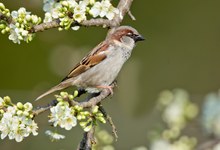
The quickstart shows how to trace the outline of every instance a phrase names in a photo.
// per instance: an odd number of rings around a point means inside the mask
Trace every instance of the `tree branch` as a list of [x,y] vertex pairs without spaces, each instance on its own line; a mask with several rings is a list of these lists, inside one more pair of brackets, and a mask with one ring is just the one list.
[[[97,105],[99,106],[99,110],[103,113],[104,116],[112,127],[112,131],[117,141],[117,137],[118,139],[116,128],[110,116],[109,116],[101,105],[101,101],[107,97],[111,94],[110,90],[106,89],[103,89],[100,93],[96,94],[98,93],[91,94],[82,102],[78,102],[74,100],[65,99],[70,103],[70,105],[74,106],[76,105],[80,106],[84,108],[92,108]],[[83,138],[80,143],[77,149],[78,150],[90,150],[92,149],[92,145],[95,144],[94,134],[95,130],[95,126],[91,126],[93,127],[90,130],[90,131],[84,133]],[[57,102],[58,104],[57,100],[53,100],[51,103],[46,106],[41,107],[37,107],[33,112],[34,116],[36,116],[48,110],[53,106],[56,106]],[[80,96],[82,93],[86,92],[81,89],[79,89]],[[112,87],[116,86],[116,82],[115,82],[111,84]]]
[[218,139],[214,139],[209,141],[204,142],[195,149],[198,150],[209,150],[210,148],[210,150],[214,148],[214,146],[215,146],[220,143],[220,140]]
[[[113,18],[113,20],[103,19],[100,18],[87,20],[81,22],[80,24],[76,22],[73,23],[72,26],[78,25],[83,26],[87,26],[85,27],[92,26],[96,26],[113,27],[119,26],[123,19],[125,15],[130,9],[131,5],[133,1],[134,0],[120,0],[117,7],[118,8],[120,13]],[[43,23],[35,26],[30,30],[31,33],[40,32],[48,29],[55,28],[59,27],[59,20],[55,20],[47,23]]]
[[93,126],[90,130],[90,131],[84,133],[83,138],[80,143],[77,149],[78,150],[92,150],[92,145],[96,143],[94,137],[95,130],[95,126]]

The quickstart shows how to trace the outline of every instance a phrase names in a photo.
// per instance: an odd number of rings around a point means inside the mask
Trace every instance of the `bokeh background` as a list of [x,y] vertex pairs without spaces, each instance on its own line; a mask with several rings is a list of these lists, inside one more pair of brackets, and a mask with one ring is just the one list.
[[[134,26],[141,34],[145,36],[146,40],[137,44],[131,58],[125,65],[118,78],[118,87],[113,97],[106,100],[103,104],[106,109],[112,117],[118,130],[119,140],[113,143],[116,149],[127,150],[142,145],[146,146],[148,142],[147,138],[152,126],[159,124],[153,114],[158,95],[161,91],[167,89],[182,88],[188,91],[195,103],[200,104],[207,93],[220,89],[220,71],[219,67],[220,61],[220,16],[220,1],[216,0],[186,0],[182,1],[170,0],[137,0],[133,2],[131,10],[137,21],[132,21],[127,15],[122,24]],[[0,96],[4,96],[9,95],[13,101],[31,101],[35,106],[47,104],[54,96],[49,96],[45,100],[37,102],[33,101],[38,95],[60,82],[71,69],[88,51],[105,38],[107,30],[99,27],[82,28],[78,31],[64,31],[60,32],[56,29],[52,29],[41,33],[37,33],[35,38],[31,43],[27,44],[23,42],[19,45],[9,41],[7,35],[0,35]],[[75,149],[82,137],[82,130],[79,128],[75,128],[69,132],[60,131],[66,135],[66,139],[58,142],[51,143],[47,136],[44,135],[44,131],[50,127],[47,121],[47,113],[37,117],[37,121],[40,127],[38,136],[25,139],[21,144],[7,139],[0,141],[0,149],[3,150],[24,150],[51,149],[60,150]],[[42,8],[43,2],[36,0],[22,0],[18,1],[10,0],[0,0],[11,10],[16,10],[20,7],[26,7],[28,11],[43,17],[43,13]],[[106,125],[101,127],[111,132],[111,129]]]

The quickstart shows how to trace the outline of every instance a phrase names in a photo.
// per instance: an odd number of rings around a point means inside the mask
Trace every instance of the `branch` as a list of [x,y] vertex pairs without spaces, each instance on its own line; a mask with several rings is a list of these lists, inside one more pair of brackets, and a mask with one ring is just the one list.
[[93,126],[90,130],[90,131],[84,133],[83,138],[80,143],[77,149],[78,150],[92,150],[92,145],[96,143],[94,138],[95,126]]
[[116,142],[118,138],[116,127],[113,122],[112,117],[111,119],[110,115],[108,115],[104,108],[100,103],[99,106],[99,110],[103,113],[104,117],[105,117],[112,128],[112,132],[115,137]]
[[36,108],[33,112],[33,115],[36,116],[50,109],[51,107],[56,106],[56,104],[59,102],[57,100],[53,100],[52,102],[45,106],[40,106]]
[[[134,0],[120,0],[117,7],[118,8],[120,13],[113,18],[113,20],[103,19],[97,18],[99,19],[93,19],[82,21],[80,24],[76,22],[73,23],[72,26],[78,25],[83,26],[87,26],[85,27],[92,26],[98,26],[113,27],[119,26],[123,19],[126,13],[129,12],[131,5],[133,1]],[[48,29],[55,28],[59,27],[59,20],[55,20],[47,23],[43,23],[35,26],[30,30],[31,33],[40,32]]]
[[210,141],[204,142],[199,146],[195,149],[197,150],[204,150],[213,149],[214,146],[220,143],[220,140],[219,139],[215,139]]
[[[76,105],[80,106],[84,108],[91,108],[96,105],[100,103],[100,102],[111,94],[111,92],[107,89],[103,89],[101,93],[90,94],[86,99],[87,100],[81,101],[83,102],[78,102],[74,100],[71,100],[67,99],[67,100],[70,104],[70,105],[74,106]],[[57,102],[57,100],[53,100],[51,103],[45,106],[38,107],[33,111],[35,112],[33,112],[35,116],[40,114],[48,110],[53,106],[56,106]],[[114,88],[114,84],[115,84],[114,82],[113,86]]]
[[60,23],[59,19],[57,19],[50,22],[44,23],[42,23],[40,24],[35,26],[30,30],[28,31],[31,33],[42,32],[42,31],[50,29],[59,27],[60,26],[59,23]]

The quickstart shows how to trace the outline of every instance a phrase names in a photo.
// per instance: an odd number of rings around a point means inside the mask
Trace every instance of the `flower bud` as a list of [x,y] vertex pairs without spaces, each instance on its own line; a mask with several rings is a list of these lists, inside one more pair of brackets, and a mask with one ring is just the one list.
[[0,114],[4,114],[4,110],[2,109],[0,109]]
[[106,123],[106,119],[105,121],[104,117],[97,117],[98,120],[102,123]]
[[32,118],[35,116],[33,114],[29,114],[29,117]]
[[31,103],[28,102],[24,104],[24,107],[26,111],[29,111],[33,109],[33,107]]
[[22,103],[20,102],[19,101],[16,105],[18,109],[23,109],[24,107]]
[[29,116],[29,112],[28,111],[24,111],[23,113],[25,116]]
[[61,92],[60,95],[64,98],[66,98],[68,95],[68,93],[66,92]]
[[0,24],[0,29],[3,29],[7,26],[5,24]]
[[73,100],[74,98],[74,96],[72,95],[68,95],[69,100]]
[[68,7],[68,5],[69,5],[67,1],[63,1],[60,3],[64,6]]
[[82,118],[82,115],[77,115],[77,120],[82,120],[83,116]]
[[6,25],[5,30],[6,32],[10,32],[10,28],[7,26]]
[[80,106],[76,105],[75,104],[74,109],[78,111],[82,111],[84,109]]
[[18,116],[19,116],[23,115],[23,111],[19,110],[16,112]]
[[0,9],[4,10],[5,8],[4,4],[2,3],[0,3]]
[[92,113],[95,114],[98,112],[98,108],[100,108],[96,105],[97,106],[93,107]]
[[85,128],[88,122],[81,122],[79,123],[81,127]]
[[0,31],[2,32],[0,33],[5,34],[6,32],[6,30],[4,29]]
[[78,96],[78,92],[79,91],[75,90],[73,96],[76,97]]
[[85,133],[86,132],[90,131],[92,127],[92,123],[91,122],[89,126],[88,124],[88,126],[84,128]]
[[89,116],[90,114],[91,113],[87,111],[83,111],[85,112],[82,112],[84,116]]
[[11,102],[11,98],[8,96],[6,96],[3,98],[6,104],[10,104]]

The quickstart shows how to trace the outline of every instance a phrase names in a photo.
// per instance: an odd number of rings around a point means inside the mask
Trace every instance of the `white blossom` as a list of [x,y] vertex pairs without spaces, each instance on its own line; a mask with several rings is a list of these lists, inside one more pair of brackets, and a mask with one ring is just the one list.
[[86,8],[87,4],[85,2],[81,1],[80,1],[78,5],[75,6],[73,14],[73,18],[78,22],[83,22],[81,21],[86,20]]
[[77,120],[68,104],[62,103],[63,104],[59,103],[57,105],[51,108],[50,109],[51,113],[49,122],[53,122],[53,125],[56,127],[58,125],[62,128],[66,128],[64,129],[68,130],[72,129],[72,127],[76,126],[77,122]]
[[55,2],[54,0],[44,0],[43,4],[44,2],[43,10],[46,12],[50,12],[51,10],[52,9],[53,9]]
[[106,17],[110,20],[112,20],[114,18],[115,14],[119,14],[119,10],[117,8],[113,7],[109,0],[104,0],[100,2],[95,2],[95,3],[91,9],[90,9],[89,13],[94,17],[100,16],[101,17]]
[[153,144],[152,144],[150,149],[153,150],[172,150],[171,146],[172,148],[172,146],[168,141],[161,139],[154,141]]
[[110,20],[112,20],[114,18],[115,14],[119,14],[119,10],[116,8],[112,6],[110,6],[108,11],[107,12],[106,17]]
[[28,102],[24,104],[24,107],[26,111],[31,111],[33,109],[33,105],[30,103]]
[[80,26],[75,26],[70,28],[72,28],[72,30],[76,30],[74,31],[79,30]]
[[99,15],[102,9],[101,3],[99,2],[95,2],[94,6],[90,9],[89,13],[94,17],[100,16]]
[[16,43],[20,44],[20,40],[27,40],[29,35],[29,32],[26,30],[22,28],[18,28],[16,25],[12,24],[10,24],[9,27],[10,27],[10,31],[9,40],[11,40],[15,43]]
[[20,43],[20,41],[23,40],[27,42],[28,42],[33,39],[33,34],[29,33],[28,29],[29,30],[33,25],[36,25],[40,23],[41,22],[41,18],[35,15],[31,15],[31,13],[26,11],[26,9],[22,7],[17,11],[12,11],[11,15],[14,21],[14,22],[9,25],[9,29],[10,33],[9,36],[9,40],[11,40],[15,43],[21,44]]
[[52,142],[54,140],[60,140],[65,138],[65,136],[57,133],[55,132],[49,131],[51,130],[46,130],[45,133],[47,135],[51,138]]
[[43,21],[44,23],[47,22],[51,22],[53,19],[51,13],[47,12],[46,11],[45,16]]
[[32,104],[28,103],[24,104],[24,110],[18,110],[20,109],[16,106],[9,106],[8,105],[7,110],[3,115],[3,116],[0,121],[0,125],[1,139],[3,139],[7,137],[8,135],[9,139],[14,139],[18,142],[21,142],[23,139],[31,134],[33,134],[35,137],[38,133],[37,132],[38,126],[30,116],[30,114],[32,110]]
[[73,8],[77,6],[78,5],[76,1],[74,0],[67,0],[67,2],[69,6],[69,7]]
[[19,30],[14,24],[10,24],[9,27],[10,27],[10,31],[9,40],[11,40],[15,43],[16,43],[20,44],[19,35],[20,37]]

